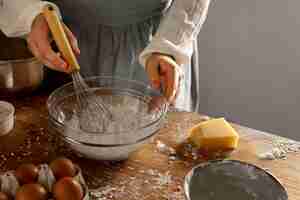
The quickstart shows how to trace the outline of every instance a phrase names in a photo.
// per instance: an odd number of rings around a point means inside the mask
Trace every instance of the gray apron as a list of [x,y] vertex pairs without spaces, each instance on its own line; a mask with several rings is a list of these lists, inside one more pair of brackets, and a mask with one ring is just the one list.
[[[86,77],[100,75],[105,75],[134,80],[142,81],[148,84],[148,78],[144,68],[138,63],[138,57],[142,51],[150,42],[158,27],[163,14],[171,5],[172,0],[132,0],[128,1],[120,0],[51,0],[58,5],[62,13],[64,21],[71,29],[75,34],[78,39],[81,52],[79,59],[82,75]],[[199,88],[197,53],[187,66],[182,66],[184,70],[184,78],[181,83],[180,93],[176,101],[175,106],[180,109],[191,111],[197,111],[199,102],[198,98]],[[193,70],[191,66],[195,66]]]

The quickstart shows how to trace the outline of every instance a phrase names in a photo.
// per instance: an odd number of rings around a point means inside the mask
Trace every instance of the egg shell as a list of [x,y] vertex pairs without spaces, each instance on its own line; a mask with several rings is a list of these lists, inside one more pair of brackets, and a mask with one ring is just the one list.
[[38,179],[38,183],[39,183],[44,186],[47,191],[50,192],[52,191],[53,186],[56,181],[55,177],[52,171],[48,165],[47,164],[43,164],[38,167],[39,168]]
[[76,167],[77,172],[74,178],[76,180],[80,183],[82,187],[84,192],[84,196],[83,200],[90,200],[90,194],[89,194],[87,185],[82,174],[81,168],[79,166],[75,165]]
[[9,195],[10,196],[15,196],[15,195],[17,191],[20,186],[20,185],[14,173],[14,171],[9,171],[0,175],[0,179],[1,185],[0,191],[1,191]]

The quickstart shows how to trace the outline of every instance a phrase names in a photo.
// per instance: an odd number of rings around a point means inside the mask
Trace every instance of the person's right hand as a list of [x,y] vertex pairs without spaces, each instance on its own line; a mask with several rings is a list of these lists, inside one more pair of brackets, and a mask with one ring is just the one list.
[[[50,30],[48,26],[47,22],[43,15],[37,16],[32,25],[31,31],[27,37],[27,41],[29,49],[30,49],[34,56],[38,59],[44,64],[51,69],[63,72],[70,72],[68,65],[60,55],[59,53],[54,52],[51,46]],[[68,28],[68,27],[64,25],[65,32],[70,42],[72,48],[76,55],[80,54],[80,51],[78,47],[78,43],[76,38],[73,34]]]

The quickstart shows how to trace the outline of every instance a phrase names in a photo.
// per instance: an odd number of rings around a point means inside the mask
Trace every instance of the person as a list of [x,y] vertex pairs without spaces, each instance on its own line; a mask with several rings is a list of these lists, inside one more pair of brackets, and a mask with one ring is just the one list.
[[109,1],[101,0],[51,0],[47,1],[33,0],[4,0],[0,6],[0,29],[9,37],[21,37],[25,38],[32,53],[47,66],[52,69],[65,72],[69,71],[68,65],[59,54],[51,48],[48,25],[42,13],[44,6],[51,5],[57,10],[65,25],[65,31],[74,51],[78,56],[82,76],[108,75],[128,79],[142,81],[157,89],[162,89],[169,102],[173,102],[176,108],[196,112],[199,108],[199,70],[197,36],[207,16],[210,0],[113,0]]

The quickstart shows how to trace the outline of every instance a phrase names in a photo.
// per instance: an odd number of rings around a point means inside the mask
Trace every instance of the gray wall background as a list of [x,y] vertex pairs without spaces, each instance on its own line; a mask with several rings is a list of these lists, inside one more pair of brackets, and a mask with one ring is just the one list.
[[201,97],[201,112],[216,116],[224,116],[233,121],[254,128],[300,140],[300,25],[300,1],[292,0],[283,1],[279,0],[220,0],[212,2],[207,20],[199,36],[200,57]]

